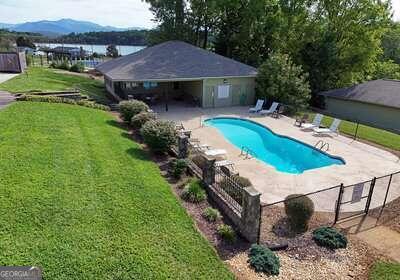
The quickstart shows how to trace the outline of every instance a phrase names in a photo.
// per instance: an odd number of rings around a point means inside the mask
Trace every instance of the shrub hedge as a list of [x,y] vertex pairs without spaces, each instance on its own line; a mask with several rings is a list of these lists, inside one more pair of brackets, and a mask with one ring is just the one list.
[[150,120],[144,124],[140,131],[145,143],[154,151],[163,153],[168,151],[168,150],[176,141],[176,133],[175,128],[172,122],[165,121],[159,120]]
[[248,263],[254,268],[256,272],[263,272],[269,275],[279,275],[280,263],[279,259],[274,252],[267,248],[257,244],[253,244],[250,249]]
[[341,233],[334,228],[330,227],[321,227],[313,231],[313,238],[316,243],[320,246],[326,247],[331,249],[346,248],[347,246],[347,241],[348,243],[346,236]]
[[137,100],[129,100],[127,101],[121,101],[119,104],[120,111],[122,119],[126,122],[131,122],[133,116],[134,116],[142,112],[148,111],[149,109],[148,105],[141,101]]
[[314,204],[312,200],[306,196],[299,194],[294,194],[286,197],[286,199],[284,203],[285,207],[285,211],[288,217],[288,220],[292,231],[296,233],[302,233],[307,231],[309,221],[312,216],[314,212]]
[[110,108],[107,106],[90,101],[86,100],[80,100],[78,101],[71,99],[64,98],[53,96],[29,95],[23,95],[18,98],[18,101],[24,101],[39,102],[58,103],[62,103],[82,106],[90,108],[102,110],[106,111],[110,111]]
[[83,73],[85,68],[84,64],[80,62],[79,62],[75,64],[74,64],[70,67],[69,71],[79,73]]
[[156,120],[156,114],[151,112],[140,112],[132,117],[131,120],[131,126],[134,128],[139,129],[147,122],[151,120]]

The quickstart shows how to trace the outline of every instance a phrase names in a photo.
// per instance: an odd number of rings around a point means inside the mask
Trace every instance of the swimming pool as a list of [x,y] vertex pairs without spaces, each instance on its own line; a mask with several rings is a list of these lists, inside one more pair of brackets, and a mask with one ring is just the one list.
[[311,146],[291,138],[276,134],[266,127],[253,121],[235,118],[213,118],[205,121],[205,125],[217,128],[224,136],[227,140],[240,149],[243,147],[247,147],[254,153],[253,156],[269,165],[273,166],[276,170],[287,173],[300,174],[307,170],[329,166],[334,164],[339,165],[346,164],[341,158],[331,156]]

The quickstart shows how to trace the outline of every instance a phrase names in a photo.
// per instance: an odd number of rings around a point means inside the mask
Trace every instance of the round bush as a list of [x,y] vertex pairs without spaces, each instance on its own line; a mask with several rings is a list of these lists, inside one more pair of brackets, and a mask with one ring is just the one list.
[[302,196],[301,194],[294,194],[286,197],[286,199],[284,203],[285,207],[285,211],[288,217],[288,220],[292,231],[296,233],[302,233],[307,231],[309,221],[312,216],[314,212],[314,204],[312,200],[306,196]]
[[347,247],[347,238],[341,233],[335,229],[331,227],[321,227],[313,231],[313,238],[318,245],[332,249],[345,248]]
[[80,63],[73,64],[70,68],[69,70],[72,72],[80,73],[84,72],[85,67],[83,63],[79,62]]
[[171,172],[173,176],[174,177],[178,179],[186,172],[188,165],[186,161],[187,160],[181,159],[177,159],[172,162],[172,168]]
[[131,100],[127,101],[121,101],[119,104],[120,111],[122,119],[126,122],[130,122],[133,116],[145,111],[149,110],[149,109],[148,105],[141,101],[137,100]]
[[279,259],[274,252],[267,248],[257,244],[253,244],[250,249],[249,258],[248,263],[254,268],[256,272],[263,272],[269,275],[279,275],[280,263]]
[[165,121],[159,120],[150,120],[144,124],[140,131],[145,143],[155,152],[167,152],[170,147],[176,142],[177,135],[173,123]]
[[139,129],[147,122],[151,120],[155,120],[156,118],[156,114],[149,112],[140,112],[132,117],[131,122],[132,127],[138,129]]
[[182,199],[186,201],[194,203],[198,203],[205,200],[206,198],[206,193],[204,189],[202,188],[201,183],[199,180],[192,180],[184,189],[181,195]]

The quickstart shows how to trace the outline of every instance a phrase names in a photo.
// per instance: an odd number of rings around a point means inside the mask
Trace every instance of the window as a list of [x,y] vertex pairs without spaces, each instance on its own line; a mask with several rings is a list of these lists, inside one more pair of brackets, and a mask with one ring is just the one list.
[[230,94],[229,95],[230,91],[230,85],[219,85],[218,88],[218,99],[220,99],[229,98]]

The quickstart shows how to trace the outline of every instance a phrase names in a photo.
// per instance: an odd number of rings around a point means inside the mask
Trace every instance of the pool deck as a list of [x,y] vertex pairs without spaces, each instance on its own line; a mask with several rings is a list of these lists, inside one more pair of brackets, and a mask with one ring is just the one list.
[[[249,116],[247,107],[234,107],[207,109],[188,107],[180,105],[170,105],[168,113],[163,106],[153,108],[160,118],[182,123],[186,129],[192,130],[192,137],[199,139],[201,143],[210,145],[216,149],[226,149],[228,159],[233,162],[240,175],[249,178],[256,189],[262,194],[261,199],[263,203],[270,203],[282,200],[288,195],[296,193],[308,193],[342,184],[349,185],[368,180],[395,172],[400,171],[400,162],[398,157],[387,151],[352,139],[341,135],[337,136],[316,136],[311,132],[304,131],[294,125],[294,119],[283,116],[278,119],[267,116]],[[335,165],[306,171],[301,174],[289,174],[276,171],[274,167],[254,158],[245,160],[240,154],[240,149],[232,144],[215,128],[201,125],[203,120],[214,117],[222,116],[249,119],[268,127],[274,132],[281,135],[291,137],[313,146],[321,139],[331,145],[328,154],[344,158],[346,165]],[[319,205],[315,207],[321,210],[332,211],[339,191],[336,189],[331,191],[320,194]],[[383,202],[385,191],[375,191],[371,206]],[[400,185],[396,190],[400,196]],[[390,197],[396,197],[392,193]]]

